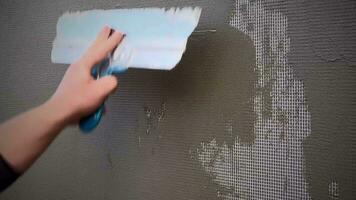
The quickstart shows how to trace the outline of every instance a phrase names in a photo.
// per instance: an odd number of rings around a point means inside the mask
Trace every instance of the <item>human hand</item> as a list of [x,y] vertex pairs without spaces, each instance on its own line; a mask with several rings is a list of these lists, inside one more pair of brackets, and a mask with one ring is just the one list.
[[118,85],[116,77],[109,75],[96,80],[91,75],[92,67],[108,56],[113,50],[123,40],[123,34],[116,31],[110,36],[111,29],[109,27],[105,26],[98,35],[96,39],[83,56],[76,62],[70,65],[56,91],[47,103],[56,116],[60,116],[66,123],[73,123],[79,121],[80,118],[84,117],[97,109],[111,92],[113,92]]

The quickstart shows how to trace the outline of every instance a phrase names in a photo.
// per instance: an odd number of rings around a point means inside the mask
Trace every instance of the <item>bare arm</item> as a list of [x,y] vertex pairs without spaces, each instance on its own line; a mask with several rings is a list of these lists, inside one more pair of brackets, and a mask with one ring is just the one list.
[[104,27],[94,42],[81,59],[69,66],[59,86],[54,94],[47,102],[8,121],[0,125],[0,153],[16,172],[22,173],[28,169],[31,165],[44,151],[58,134],[69,124],[78,122],[80,118],[94,111],[117,86],[117,81],[115,77],[111,76],[107,76],[98,80],[94,80],[90,74],[92,67],[106,57],[121,41],[123,36],[118,31],[109,37],[110,27]]

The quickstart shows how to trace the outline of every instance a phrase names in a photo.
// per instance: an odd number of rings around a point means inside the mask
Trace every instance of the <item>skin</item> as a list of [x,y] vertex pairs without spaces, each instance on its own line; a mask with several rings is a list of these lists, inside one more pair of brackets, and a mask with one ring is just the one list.
[[103,59],[120,43],[123,38],[123,33],[115,32],[110,36],[110,28],[106,26],[101,30],[96,39],[83,56],[76,62],[70,65],[57,89],[51,98],[41,105],[30,110],[11,119],[0,125],[0,153],[4,158],[16,172],[21,173],[25,172],[46,149],[61,131],[70,124],[77,123],[83,117],[94,111],[105,99],[108,95],[114,91],[118,83],[116,77],[112,76],[107,76],[95,81],[90,74],[92,67]]

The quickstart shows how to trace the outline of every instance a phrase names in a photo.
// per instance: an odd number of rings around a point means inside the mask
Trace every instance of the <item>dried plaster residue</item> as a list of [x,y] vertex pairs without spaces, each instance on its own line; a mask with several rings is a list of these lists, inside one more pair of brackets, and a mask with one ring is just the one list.
[[[238,135],[235,139],[234,145],[218,144],[214,138],[209,142],[202,142],[196,151],[197,158],[205,170],[219,187],[218,196],[225,199],[310,199],[307,189],[307,184],[303,175],[304,164],[302,146],[302,142],[310,133],[310,115],[305,100],[303,83],[295,78],[291,66],[288,62],[287,55],[290,49],[290,39],[287,32],[288,26],[288,19],[279,9],[269,9],[265,7],[268,3],[260,1],[244,0],[238,0],[236,4],[236,13],[232,18],[230,24],[250,37],[254,43],[256,51],[256,70],[258,77],[254,99],[254,110],[256,117],[254,128],[255,139],[253,144],[247,145],[239,142]],[[232,126],[226,125],[230,127],[225,130],[230,130]]]

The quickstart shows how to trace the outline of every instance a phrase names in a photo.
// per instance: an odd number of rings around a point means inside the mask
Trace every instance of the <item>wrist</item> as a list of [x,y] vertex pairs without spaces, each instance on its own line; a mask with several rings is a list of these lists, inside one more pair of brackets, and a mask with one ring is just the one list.
[[44,113],[45,113],[46,118],[55,125],[62,126],[64,127],[65,126],[69,124],[70,112],[69,114],[68,109],[63,108],[63,106],[58,102],[52,99],[49,100],[40,106],[40,110]]

